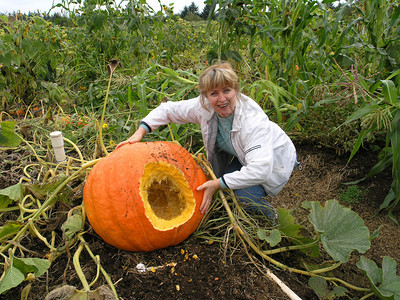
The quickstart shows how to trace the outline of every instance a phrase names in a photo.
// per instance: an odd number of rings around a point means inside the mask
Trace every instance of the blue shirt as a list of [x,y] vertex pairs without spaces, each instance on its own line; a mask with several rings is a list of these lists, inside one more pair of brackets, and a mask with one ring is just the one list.
[[222,118],[218,115],[218,131],[216,141],[218,148],[222,150],[235,156],[236,156],[236,154],[232,146],[230,139],[230,131],[232,130],[232,126],[234,114],[232,114],[232,115],[226,118]]
[[[222,118],[218,115],[218,131],[216,141],[217,147],[222,150],[226,152],[235,156],[236,156],[236,153],[232,146],[232,144],[230,140],[230,131],[232,130],[232,126],[234,115],[233,113],[232,115],[226,118]],[[221,187],[222,189],[226,189],[227,187],[222,178],[221,176],[220,181]]]

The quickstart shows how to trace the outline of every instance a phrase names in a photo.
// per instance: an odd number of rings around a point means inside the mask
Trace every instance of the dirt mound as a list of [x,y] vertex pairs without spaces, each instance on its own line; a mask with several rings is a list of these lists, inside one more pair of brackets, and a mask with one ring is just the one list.
[[[289,299],[277,284],[264,276],[260,271],[266,272],[262,264],[255,266],[238,242],[238,247],[200,239],[193,236],[179,245],[147,253],[133,253],[119,250],[104,243],[93,231],[89,231],[84,237],[95,255],[99,255],[102,265],[111,278],[121,299],[282,299]],[[338,157],[330,150],[305,146],[298,146],[298,155],[304,170],[296,170],[287,185],[278,196],[271,200],[273,205],[292,210],[299,221],[307,214],[301,207],[302,201],[325,201],[338,198],[346,188],[342,183],[362,178],[376,162],[376,155],[368,153],[361,153],[347,166],[345,157]],[[374,215],[378,210],[390,187],[391,177],[389,172],[367,181],[361,182],[358,186],[364,193],[357,203],[340,203],[350,207],[362,217],[371,233],[381,226],[379,237],[373,240],[371,248],[365,255],[380,265],[385,254],[395,259],[399,269],[400,263],[400,250],[397,240],[392,236],[400,236],[400,228],[391,221],[385,212]],[[49,291],[66,284],[82,289],[82,285],[74,270],[71,257],[63,255],[52,264],[47,274],[33,282],[29,299],[43,299]],[[308,277],[303,277],[280,270],[266,264],[293,292],[303,299],[319,299],[307,284]],[[340,278],[358,286],[368,287],[367,280],[355,266],[359,256],[355,252],[349,261],[337,270]],[[89,281],[96,277],[97,268],[92,259],[86,252],[82,252],[80,260],[84,274]],[[3,174],[0,188],[4,188],[19,179],[12,172],[12,168],[2,169]],[[288,265],[300,263],[299,258],[293,253],[279,255],[276,259]],[[0,299],[20,299],[21,290],[29,283],[24,283],[0,297]],[[40,242],[32,239],[30,249],[43,255],[45,250]],[[53,221],[61,224],[67,210],[60,205]],[[2,162],[12,159],[9,153],[1,152]],[[137,267],[140,262],[148,268],[143,273]],[[107,284],[102,276],[95,285]],[[250,251],[252,259],[259,263],[259,258]],[[394,214],[400,219],[398,209]]]

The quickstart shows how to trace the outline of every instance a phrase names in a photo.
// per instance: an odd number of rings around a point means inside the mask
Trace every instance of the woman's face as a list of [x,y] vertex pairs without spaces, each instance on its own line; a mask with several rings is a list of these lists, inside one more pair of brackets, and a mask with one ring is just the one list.
[[230,116],[233,114],[236,104],[237,99],[236,90],[230,87],[218,87],[214,89],[207,92],[206,95],[212,107],[217,113],[220,117],[225,118]]

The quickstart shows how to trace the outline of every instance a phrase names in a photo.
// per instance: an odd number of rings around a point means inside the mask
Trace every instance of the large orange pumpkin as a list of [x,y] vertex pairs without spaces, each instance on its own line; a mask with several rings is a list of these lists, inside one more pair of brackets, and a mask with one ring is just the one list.
[[85,184],[83,196],[85,208],[89,222],[95,231],[108,243],[120,249],[131,251],[151,251],[180,243],[196,230],[203,216],[199,210],[203,195],[203,191],[196,191],[197,187],[208,180],[188,151],[173,142],[142,142],[133,144],[127,144],[117,149],[97,163],[90,172]]

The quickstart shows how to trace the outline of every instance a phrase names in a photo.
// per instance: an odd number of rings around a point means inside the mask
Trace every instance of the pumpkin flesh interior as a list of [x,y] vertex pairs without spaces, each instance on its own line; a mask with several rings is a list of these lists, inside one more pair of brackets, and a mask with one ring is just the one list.
[[195,210],[196,202],[194,198],[193,193],[182,171],[173,165],[162,161],[157,162],[149,162],[145,165],[143,174],[140,180],[140,194],[144,205],[146,217],[149,219],[155,229],[162,231],[170,230],[187,222],[192,216]]

